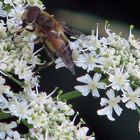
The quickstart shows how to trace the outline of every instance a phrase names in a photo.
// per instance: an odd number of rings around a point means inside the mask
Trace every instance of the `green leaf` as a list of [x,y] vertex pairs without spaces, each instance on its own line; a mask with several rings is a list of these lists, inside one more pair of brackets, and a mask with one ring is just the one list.
[[59,99],[64,100],[71,100],[81,96],[83,95],[79,92],[75,90],[74,91],[68,92],[64,94],[59,95]]
[[10,113],[5,113],[0,111],[0,120],[5,119],[7,119],[13,117]]

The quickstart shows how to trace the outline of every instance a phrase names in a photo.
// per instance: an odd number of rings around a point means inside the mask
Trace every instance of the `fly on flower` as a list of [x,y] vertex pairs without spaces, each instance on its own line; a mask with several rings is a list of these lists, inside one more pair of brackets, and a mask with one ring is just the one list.
[[[37,41],[43,44],[45,49],[52,60],[52,62],[46,64],[48,65],[52,64],[54,61],[54,55],[61,57],[63,61],[67,67],[73,74],[75,73],[74,68],[74,64],[72,58],[72,51],[69,46],[69,40],[66,35],[66,34],[70,36],[78,35],[78,37],[81,33],[81,32],[71,28],[65,25],[65,24],[58,21],[51,15],[48,13],[40,9],[39,7],[35,6],[29,6],[25,8],[25,10],[22,15],[22,19],[23,23],[22,26],[23,26],[20,32],[21,32],[25,29],[29,31],[33,31],[37,36]],[[32,26],[32,30],[31,29],[27,29],[27,25],[31,25]]]

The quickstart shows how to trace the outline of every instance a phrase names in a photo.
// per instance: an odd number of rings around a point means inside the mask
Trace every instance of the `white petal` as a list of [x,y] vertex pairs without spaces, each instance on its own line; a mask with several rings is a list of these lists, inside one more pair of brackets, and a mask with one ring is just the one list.
[[66,67],[66,65],[62,62],[55,65],[56,70],[57,69],[58,69],[62,67]]
[[115,90],[119,91],[120,90],[122,86],[118,83],[114,82],[116,83],[113,83],[112,88]]
[[81,67],[85,70],[87,67],[87,65],[85,63],[76,61],[76,66]]
[[97,111],[97,114],[100,115],[107,115],[108,119],[110,119],[112,121],[116,120],[112,117],[112,110],[113,112],[112,107],[106,106],[108,107],[106,107],[102,109]]
[[105,108],[98,110],[97,109],[97,114],[100,115],[106,115],[107,113],[107,108],[109,107],[105,107]]
[[7,12],[5,10],[1,10],[0,8],[0,17],[6,17],[7,16]]
[[106,94],[110,100],[111,99],[115,97],[115,95],[114,90],[111,89],[107,91]]
[[97,88],[102,89],[106,89],[106,84],[102,82],[98,82],[100,83],[97,83]]
[[59,63],[63,61],[60,57],[56,59],[55,62],[55,63]]
[[66,66],[61,58],[57,58],[55,61],[55,65],[56,63],[55,68],[58,69],[62,67],[66,67]]
[[107,112],[107,116],[109,120],[114,121],[115,120],[112,115],[113,110],[111,106],[110,108],[108,105]]
[[98,66],[94,63],[90,64],[88,64],[88,67],[87,72],[92,71],[93,71],[95,67],[96,67]]
[[115,75],[118,75],[122,74],[120,70],[120,68],[116,68],[115,71]]
[[85,85],[81,86],[75,86],[74,88],[82,93],[83,96],[87,96],[89,94],[90,90],[88,87],[88,85]]
[[136,103],[140,108],[140,98],[138,98],[136,102]]
[[135,90],[135,94],[136,92],[140,97],[140,87],[139,87]]
[[117,103],[118,103],[122,100],[121,99],[119,95],[115,98],[116,102]]
[[125,90],[129,93],[132,93],[133,92],[133,88],[132,90],[131,86],[127,85],[129,86],[125,86]]
[[139,120],[138,127],[140,133],[140,122]]
[[109,76],[108,80],[111,82],[113,82],[115,77],[114,75],[109,74]]
[[0,139],[4,139],[6,134],[4,131],[1,131],[0,134]]
[[92,81],[91,77],[87,74],[84,76],[79,77],[78,76],[77,81],[85,83],[87,83],[87,84],[91,82]]
[[122,100],[123,103],[127,102],[127,101],[131,99],[128,97],[123,97]]
[[14,133],[13,132],[12,130],[8,130],[7,132],[8,136],[12,137]]
[[114,109],[118,116],[120,116],[120,115],[123,110],[118,104],[114,107]]
[[101,100],[100,105],[103,106],[107,105],[108,103],[108,99],[104,98],[101,98]]
[[126,80],[128,77],[129,79],[129,74],[126,72],[122,74],[124,75],[124,76]]
[[95,73],[93,79],[93,80],[97,82],[101,79],[102,75],[97,73]]
[[95,97],[100,97],[99,93],[97,89],[92,89],[92,95]]
[[89,130],[89,128],[85,127],[81,127],[78,131],[78,136],[80,139],[86,135]]
[[134,102],[130,101],[128,101],[125,106],[130,109],[135,110],[136,110],[136,106]]
[[95,137],[90,137],[86,140],[95,140]]
[[9,124],[11,129],[17,127],[17,123],[13,121],[14,122],[12,122]]

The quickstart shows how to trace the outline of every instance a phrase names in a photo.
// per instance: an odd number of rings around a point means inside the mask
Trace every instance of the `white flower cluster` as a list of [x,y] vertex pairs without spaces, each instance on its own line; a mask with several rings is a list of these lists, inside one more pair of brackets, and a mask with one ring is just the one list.
[[[88,129],[87,127],[81,127],[81,123],[77,124],[79,125],[74,125],[74,121],[70,121],[70,116],[74,115],[74,110],[68,105],[64,102],[58,100],[54,101],[51,97],[52,93],[48,95],[44,92],[42,92],[38,93],[38,91],[34,91],[30,89],[30,91],[26,92],[15,93],[6,96],[11,97],[7,100],[4,96],[4,92],[3,95],[1,92],[1,96],[3,100],[1,100],[1,104],[3,104],[1,108],[3,112],[8,113],[19,118],[19,121],[26,120],[26,122],[32,126],[29,130],[29,134],[28,135],[20,136],[19,132],[11,130],[17,126],[15,122],[11,122],[10,124],[2,123],[0,125],[0,139],[13,140],[18,140],[16,139],[23,140],[35,139],[40,140],[64,140],[68,139],[73,140],[80,140],[85,139],[92,140],[95,138],[90,136],[86,136]],[[7,91],[7,86],[3,85],[3,89]]]
[[[132,33],[133,26],[130,26],[130,32],[127,40],[120,35],[122,34],[117,34],[111,31],[107,22],[105,26],[106,37],[99,37],[98,32],[98,24],[96,31],[92,31],[92,34],[87,36],[82,35],[73,42],[70,42],[70,46],[72,50],[73,55],[73,59],[77,67],[80,67],[85,70],[87,74],[77,78],[78,81],[83,83],[86,85],[81,85],[75,86],[75,89],[81,92],[83,96],[87,96],[91,92],[94,97],[100,97],[101,99],[100,105],[105,107],[97,111],[98,115],[106,115],[111,121],[115,120],[112,115],[113,109],[119,117],[123,110],[118,104],[121,102],[125,103],[125,106],[130,109],[135,110],[140,106],[140,43],[138,39],[137,41]],[[102,89],[107,90],[106,94],[108,99],[104,97],[100,96],[99,91],[97,91]],[[59,57],[56,61],[56,68],[64,66],[63,62],[62,62]],[[93,72],[94,74],[93,79],[88,73]]]
[[[28,140],[32,139],[39,140],[94,140],[94,136],[87,136],[88,128],[86,127],[81,127],[82,123],[80,122],[76,125],[74,124],[75,118],[71,122],[69,118],[75,114],[75,113],[71,106],[67,104],[59,99],[54,100],[51,96],[53,92],[48,95],[44,92],[38,92],[38,84],[39,78],[33,72],[36,66],[41,64],[41,60],[37,54],[38,51],[34,53],[34,40],[36,37],[34,33],[31,33],[25,30],[18,35],[14,35],[21,27],[22,19],[21,21],[21,16],[24,10],[27,5],[35,5],[43,9],[43,5],[40,0],[4,0],[0,2],[0,16],[4,18],[4,20],[0,20],[0,75],[0,111],[6,114],[10,114],[18,118],[18,124],[22,121],[26,122],[27,126],[30,126],[28,134],[21,135],[20,132],[16,131],[16,127],[19,125],[15,122],[8,123],[0,123],[0,140]],[[12,86],[6,85],[6,79],[9,78],[21,86],[22,90],[17,93],[13,91]]]

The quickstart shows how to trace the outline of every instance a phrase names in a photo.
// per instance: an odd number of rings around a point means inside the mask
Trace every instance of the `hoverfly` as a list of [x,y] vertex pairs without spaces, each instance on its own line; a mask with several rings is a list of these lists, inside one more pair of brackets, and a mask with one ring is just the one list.
[[[22,20],[23,22],[22,27],[23,25],[22,29],[24,29],[35,32],[39,41],[40,42],[41,42],[48,53],[51,57],[52,59],[53,57],[51,56],[55,55],[62,58],[63,61],[67,67],[73,74],[75,73],[74,68],[74,64],[72,58],[72,51],[69,46],[69,40],[66,35],[66,34],[71,36],[75,34],[80,36],[81,32],[75,29],[71,28],[60,22],[55,19],[54,16],[51,15],[45,11],[41,10],[39,7],[35,6],[29,6],[25,8],[25,10],[22,15]],[[32,30],[30,30],[26,29],[27,24],[32,26]]]

